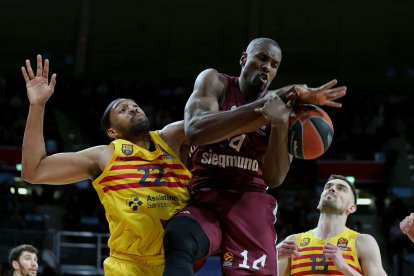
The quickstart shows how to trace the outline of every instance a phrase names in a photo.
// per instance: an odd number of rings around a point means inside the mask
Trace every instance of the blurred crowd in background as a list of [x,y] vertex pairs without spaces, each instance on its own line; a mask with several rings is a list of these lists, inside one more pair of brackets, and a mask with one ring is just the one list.
[[[413,134],[410,130],[414,124],[413,116],[406,118],[409,111],[409,91],[395,95],[370,91],[356,91],[349,87],[347,96],[341,101],[344,105],[342,109],[324,108],[332,118],[335,130],[334,140],[329,150],[320,158],[326,160],[345,160],[349,161],[368,160],[385,163],[384,178],[377,189],[381,189],[375,209],[368,212],[371,216],[382,217],[380,233],[384,236],[385,247],[381,248],[391,263],[394,254],[411,254],[414,248],[398,228],[398,223],[414,209],[414,205],[410,199],[398,197],[393,191],[393,186],[399,186],[398,181],[404,181],[406,185],[412,185],[414,178],[414,151],[412,147]],[[186,101],[192,91],[193,80],[167,80],[161,83],[152,83],[98,81],[92,82],[70,79],[58,75],[55,93],[59,97],[52,97],[48,104],[45,119],[45,134],[47,151],[51,153],[63,151],[76,151],[93,145],[110,143],[100,127],[100,117],[107,104],[112,100],[119,97],[135,99],[148,116],[152,129],[158,129],[170,122],[183,119],[183,110]],[[63,230],[77,231],[108,232],[104,211],[93,188],[87,180],[74,185],[56,186],[32,186],[29,194],[22,195],[10,189],[16,184],[2,177],[0,184],[0,229],[29,229],[46,230],[48,217],[42,210],[46,206],[59,206],[64,210],[60,221],[56,225]],[[279,204],[277,230],[280,240],[290,234],[313,228],[317,224],[318,214],[316,208],[319,197],[315,187],[321,183],[315,170],[315,161],[307,161],[295,160],[284,185],[270,192],[277,197]],[[0,108],[1,112],[0,137],[0,146],[20,147],[28,108],[23,78],[0,76]],[[350,228],[362,231],[364,221],[353,220],[351,215]]]

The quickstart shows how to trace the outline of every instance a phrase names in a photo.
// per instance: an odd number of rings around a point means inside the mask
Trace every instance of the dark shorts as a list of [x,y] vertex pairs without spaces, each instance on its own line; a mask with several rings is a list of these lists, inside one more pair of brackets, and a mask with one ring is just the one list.
[[205,232],[210,242],[209,256],[220,252],[221,258],[221,263],[223,275],[277,275],[276,234],[274,226],[276,219],[276,212],[277,204],[275,199],[271,196],[262,192],[249,192],[215,190],[201,191],[196,194],[190,204],[181,211],[177,216],[186,216],[190,217],[198,222]]

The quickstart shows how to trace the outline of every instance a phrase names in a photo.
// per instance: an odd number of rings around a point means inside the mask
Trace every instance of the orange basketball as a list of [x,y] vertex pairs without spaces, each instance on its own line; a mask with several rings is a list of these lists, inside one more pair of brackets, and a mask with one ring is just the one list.
[[314,105],[305,104],[295,107],[291,114],[289,121],[289,141],[288,139],[289,152],[296,158],[308,160],[314,159],[319,157],[327,151],[333,140],[334,130],[332,122],[328,114],[320,108]]

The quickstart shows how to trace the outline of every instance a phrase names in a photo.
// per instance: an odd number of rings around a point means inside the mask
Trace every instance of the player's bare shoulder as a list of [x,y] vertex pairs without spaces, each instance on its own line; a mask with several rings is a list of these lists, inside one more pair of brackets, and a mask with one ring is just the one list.
[[195,88],[196,90],[200,90],[210,94],[211,93],[216,94],[218,99],[220,99],[226,90],[227,89],[228,81],[226,77],[215,69],[211,68],[210,68],[201,72],[198,77],[196,81]]
[[91,173],[94,177],[95,176],[99,175],[105,168],[111,159],[112,159],[114,151],[114,147],[111,143],[110,145],[102,145],[96,146],[80,151],[80,153],[88,157],[94,165],[92,168],[93,172]]

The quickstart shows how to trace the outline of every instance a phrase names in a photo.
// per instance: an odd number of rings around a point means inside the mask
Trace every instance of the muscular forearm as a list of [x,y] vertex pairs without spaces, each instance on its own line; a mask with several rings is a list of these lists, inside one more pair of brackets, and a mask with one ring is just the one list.
[[192,118],[186,125],[185,131],[191,145],[195,145],[212,143],[224,140],[230,137],[244,133],[254,131],[263,125],[267,123],[265,118],[260,114],[256,113],[255,109],[262,106],[266,102],[266,98],[264,98],[254,102],[244,105],[232,110],[215,112],[205,112]]
[[34,178],[36,174],[36,170],[42,158],[46,156],[45,142],[44,141],[43,131],[45,106],[41,105],[31,105],[30,107],[23,139],[22,152],[22,178],[29,182]]
[[289,155],[288,148],[288,130],[286,126],[278,129],[276,127],[272,127],[271,133],[269,141],[268,148],[264,157],[263,168],[263,176],[266,184],[271,187],[276,187],[280,185],[284,180],[288,172],[290,165],[291,159]]

